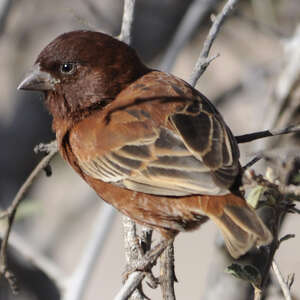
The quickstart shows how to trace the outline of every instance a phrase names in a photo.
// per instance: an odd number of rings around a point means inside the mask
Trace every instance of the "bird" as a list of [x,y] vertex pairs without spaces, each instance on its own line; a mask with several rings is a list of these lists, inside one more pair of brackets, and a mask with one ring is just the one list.
[[159,231],[165,241],[174,240],[178,233],[197,229],[210,218],[221,231],[228,250],[233,258],[237,258],[249,251],[254,246],[268,245],[272,239],[272,234],[253,209],[248,205],[239,189],[243,172],[239,159],[239,149],[236,139],[220,113],[206,97],[185,81],[173,75],[146,66],[132,47],[117,39],[104,33],[86,30],[78,30],[61,34],[51,42],[40,52],[31,70],[19,85],[17,89],[39,91],[45,94],[45,104],[53,118],[52,127],[55,133],[60,154],[71,166],[96,192],[101,198],[138,223]]

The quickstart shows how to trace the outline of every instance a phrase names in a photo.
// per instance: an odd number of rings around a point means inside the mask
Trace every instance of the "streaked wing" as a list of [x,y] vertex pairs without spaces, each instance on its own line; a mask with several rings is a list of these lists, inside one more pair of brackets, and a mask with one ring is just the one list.
[[127,188],[132,190],[156,195],[179,196],[195,194],[210,194],[215,195],[227,193],[226,189],[217,186],[212,178],[210,168],[205,165],[200,157],[195,157],[187,148],[179,135],[175,134],[170,130],[166,128],[159,128],[159,134],[150,141],[147,139],[146,141],[138,140],[136,144],[132,143],[111,151],[111,152],[100,157],[96,157],[91,160],[80,162],[80,166],[88,175],[106,182],[110,182]]
[[228,188],[232,185],[239,171],[239,150],[236,141],[231,132],[216,109],[214,108],[206,97],[200,94],[202,102],[195,101],[185,106],[182,110],[171,115],[170,119],[173,125],[182,138],[186,146],[196,158],[203,161],[204,164],[211,170],[211,174],[216,184],[223,187]]
[[[239,153],[237,145],[230,131],[220,115],[205,97],[180,80],[166,74],[158,72],[153,72],[131,86],[107,107],[101,114],[99,118],[95,117],[88,126],[83,122],[80,129],[74,131],[74,137],[71,143],[81,169],[91,177],[136,191],[157,195],[178,196],[197,194],[216,195],[227,194],[239,171]],[[158,98],[154,95],[163,95]],[[79,152],[76,147],[81,148]],[[87,148],[85,152],[82,147]]]

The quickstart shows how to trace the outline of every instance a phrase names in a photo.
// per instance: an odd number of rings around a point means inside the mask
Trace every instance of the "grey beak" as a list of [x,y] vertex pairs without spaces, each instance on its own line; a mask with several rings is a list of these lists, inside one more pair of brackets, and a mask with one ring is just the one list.
[[53,78],[49,73],[40,70],[40,69],[39,65],[35,65],[31,72],[26,75],[26,76],[16,89],[21,90],[31,90],[42,91],[53,90],[54,88],[55,83],[59,82]]

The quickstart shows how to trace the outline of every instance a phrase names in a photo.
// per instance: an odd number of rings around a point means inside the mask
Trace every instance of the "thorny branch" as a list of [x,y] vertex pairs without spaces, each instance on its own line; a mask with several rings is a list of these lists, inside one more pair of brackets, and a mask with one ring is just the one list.
[[166,248],[166,250],[162,253],[160,261],[161,266],[160,277],[160,282],[162,293],[163,299],[171,300],[175,300],[176,299],[174,287],[174,281],[178,281],[176,279],[174,268],[174,247],[175,246],[171,245]]
[[[268,127],[285,126],[293,120],[292,116],[297,110],[299,106],[297,100],[292,104],[293,95],[299,86],[300,62],[299,48],[300,42],[300,26],[298,25],[293,35],[290,39],[285,40],[283,44],[284,48],[284,55],[282,61],[284,63],[276,84],[273,89],[269,103],[267,103],[268,110],[268,114],[264,116],[264,126]],[[288,161],[284,161],[284,165],[280,164],[279,169],[286,173],[285,166],[290,165],[288,169],[290,169],[292,174],[284,175],[283,185],[279,183],[279,191],[284,198],[284,200],[289,199],[289,201],[297,200],[297,189],[299,194],[299,185],[293,187],[292,183],[297,182],[296,178],[299,173],[299,158],[293,159],[290,164],[289,163],[289,157]],[[269,271],[271,267],[270,257],[269,255],[267,258],[268,262]],[[272,144],[270,143],[266,143],[262,146],[271,148]],[[292,206],[291,211],[298,213],[296,208]],[[283,219],[287,212],[282,213],[282,219]],[[273,218],[272,217],[267,219],[272,222]],[[266,286],[266,284],[261,286],[263,290]],[[274,148],[274,140],[271,141]],[[283,141],[281,139],[276,141]]]
[[[162,252],[166,249],[166,247],[171,245],[173,243],[172,239],[171,241],[164,239],[159,244],[154,247],[149,251],[138,254],[138,260],[134,259],[126,273],[126,274],[130,274],[126,282],[121,290],[114,299],[115,300],[127,299],[134,291],[139,285],[142,279],[146,276],[150,278],[153,287],[153,282],[156,286],[156,281],[151,272],[152,267],[156,264],[157,259],[161,256]],[[139,247],[137,245],[133,246],[135,251],[139,251]],[[138,244],[136,239],[134,243],[134,241],[132,241],[133,244]],[[127,218],[126,222],[131,220]],[[138,270],[144,270],[142,271],[136,271]],[[140,294],[145,297],[142,293]],[[128,288],[123,288],[126,286]],[[131,235],[134,236],[134,233]]]
[[[285,54],[283,58],[284,65],[277,82],[272,92],[269,103],[267,103],[268,111],[267,115],[264,114],[264,126],[269,127],[281,126],[285,126],[291,122],[292,113],[297,109],[297,105],[292,105],[288,102],[299,84],[300,64],[299,48],[300,40],[300,27],[298,26],[293,36],[284,42],[284,46]],[[283,220],[287,212],[299,213],[299,211],[292,202],[294,200],[299,200],[299,195],[300,189],[299,185],[294,185],[290,175],[283,174],[285,178],[281,181],[269,182],[262,177],[254,176],[251,179],[255,179],[253,184],[262,186],[266,189],[277,193],[274,197],[271,192],[271,199],[277,203],[273,208],[274,214],[267,218],[267,222],[272,222],[272,229],[274,237],[273,243],[268,248],[268,253],[266,256],[266,265],[262,275],[263,280],[259,287],[255,287],[255,300],[263,299],[263,292],[267,287],[267,281],[269,272],[272,265],[275,252],[283,239],[278,240],[278,232],[281,226],[281,220]],[[292,171],[299,172],[299,163],[294,159],[291,163]],[[286,289],[281,283],[281,288],[286,299],[290,299],[289,289]],[[279,170],[285,173],[284,166],[290,165],[285,160],[283,165],[277,165],[275,170]],[[265,144],[258,143],[259,148],[270,148],[271,143],[263,143]],[[286,127],[287,131],[293,129],[297,130],[297,126]],[[277,132],[271,131],[272,135],[281,134],[280,129]],[[280,283],[278,271],[276,275]],[[266,157],[263,153],[259,158]],[[285,133],[284,128],[281,133]],[[267,132],[265,136],[270,136]],[[268,155],[265,159],[269,160]],[[298,175],[295,173],[294,177]]]
[[282,291],[285,298],[285,300],[292,300],[292,299],[289,286],[288,285],[284,280],[277,264],[275,260],[273,260],[272,267],[273,270],[278,281]]
[[[300,36],[299,25],[293,37],[282,42],[285,50],[285,54],[281,62],[285,62],[280,72],[278,80],[274,87],[269,101],[266,105],[263,115],[264,119],[263,126],[267,128],[277,127],[281,128],[290,124],[291,120],[296,121],[291,118],[293,112],[297,107],[297,97],[294,105],[291,105],[291,97],[299,85],[299,50]],[[259,286],[255,287],[255,300],[262,299],[264,292],[267,288],[268,283],[267,281],[274,254],[283,238],[278,241],[278,236],[277,239],[278,243],[271,244],[264,253],[262,248],[257,254],[253,254],[252,258],[254,262],[262,257],[267,264],[264,270],[261,270],[264,283]],[[285,174],[280,174],[285,179],[275,182],[275,186],[268,188],[277,190],[278,197],[274,197],[274,199],[283,197],[284,198],[299,199],[299,185],[293,185],[292,182],[287,183]],[[238,142],[245,142],[279,134],[281,130],[270,130],[270,132],[266,131],[238,137]],[[257,151],[254,151],[260,153],[244,167],[245,170],[259,160],[265,158],[269,163],[273,163],[277,162],[278,158],[273,159],[264,151]],[[264,139],[259,143],[254,144],[258,150],[271,148],[271,141],[274,149],[274,139]],[[276,223],[278,219],[280,212],[276,210],[273,214],[265,214],[264,222],[268,224],[270,222]],[[287,162],[285,158],[282,165],[275,165],[274,171],[285,173]],[[252,191],[261,189],[258,183],[254,181]],[[299,164],[292,162],[292,166],[299,169]],[[288,133],[289,127],[282,130],[282,133]],[[292,207],[292,212],[297,212],[296,207]],[[286,213],[282,213],[281,219],[283,219]],[[282,139],[275,139],[279,144]],[[265,187],[271,182],[265,182]],[[280,224],[276,231],[279,232]]]
[[[228,13],[233,7],[237,2],[237,0],[228,0],[226,4],[221,12],[214,21],[206,39],[204,46],[197,63],[193,71],[190,82],[194,86],[199,78],[204,72],[209,64],[216,56],[208,58],[209,51]],[[174,251],[173,246],[169,246],[169,255],[166,255],[163,266],[160,272],[165,276],[163,279],[164,282],[163,287],[163,294],[167,295],[172,295],[175,300],[174,287],[174,260],[173,251]],[[120,35],[121,39],[129,35],[122,32],[130,33],[132,21],[123,23],[124,27],[122,25],[122,31]],[[134,6],[130,4],[127,6],[125,2],[124,9],[124,15],[127,15],[133,16],[134,12]],[[145,276],[138,276],[138,272],[134,272],[129,278],[128,280],[132,280],[134,275],[140,282]],[[116,299],[124,299],[120,297],[120,293],[122,296],[121,290]],[[125,42],[129,43],[131,38],[126,38]],[[124,20],[128,19],[124,16],[123,19]],[[138,282],[135,282],[136,286],[138,286]],[[168,282],[169,279],[172,282]],[[179,31],[178,34],[182,32]],[[176,40],[176,37],[173,39]],[[170,62],[167,64],[170,65]],[[132,288],[132,284],[130,287]],[[124,289],[128,292],[128,290]]]
[[[195,85],[200,76],[201,76],[209,64],[215,57],[211,58],[208,58],[209,51],[215,38],[229,11],[232,7],[238,1],[231,1],[229,0],[224,7],[222,11],[215,19],[212,26],[204,45],[197,63],[193,71],[190,81],[192,85]],[[280,130],[271,130],[240,136],[237,137],[238,142],[242,143],[251,141],[265,137],[278,135],[293,132],[299,131],[299,126],[293,126]],[[272,253],[268,256],[272,258],[268,261],[271,263],[267,265],[265,269],[266,274],[264,274],[263,278],[267,278],[267,274],[269,271],[272,261],[274,255],[278,245],[274,245],[270,248]],[[289,192],[293,191],[294,192],[299,188],[294,186],[290,186],[285,188]],[[258,300],[261,295],[261,289],[256,289],[256,296]],[[282,215],[278,214],[275,218],[279,223]],[[272,231],[278,237],[278,232]],[[256,158],[255,161],[256,161],[260,158]],[[263,281],[262,286],[263,288],[264,283]],[[134,274],[137,275],[137,273]]]
[[32,172],[21,187],[13,200],[12,204],[8,208],[7,210],[1,213],[0,218],[7,218],[7,225],[3,237],[1,245],[0,254],[0,277],[5,277],[9,282],[13,292],[16,293],[17,291],[15,283],[15,279],[13,275],[9,270],[7,264],[7,253],[8,241],[14,220],[17,209],[23,198],[25,194],[32,184],[34,180],[37,176],[49,163],[55,155],[57,151],[56,141],[49,144],[49,148],[47,150],[48,154],[43,158],[37,166]]
[[298,124],[296,125],[291,125],[287,127],[282,129],[278,129],[261,131],[243,135],[237,136],[235,136],[237,143],[245,143],[253,141],[258,139],[286,134],[291,133],[295,133],[300,132],[300,125]]
[[[142,258],[142,253],[139,252],[140,248],[138,244],[138,239],[136,231],[136,226],[135,222],[128,217],[124,216],[122,221],[123,225],[124,233],[124,245],[126,262],[129,269],[131,267],[137,264],[138,260]],[[145,273],[139,271],[135,271],[130,277],[135,279],[131,284],[127,287],[127,291],[125,297],[131,296],[131,300],[139,300],[144,298],[143,295],[141,283],[145,276]],[[116,300],[119,296],[121,300],[122,299],[119,295],[115,298]],[[141,281],[139,283],[137,279]],[[134,286],[134,281],[136,283]],[[125,283],[129,284],[128,282]]]
[[204,43],[204,45],[199,57],[194,68],[190,77],[189,83],[193,86],[195,86],[197,82],[200,77],[204,72],[208,66],[210,62],[218,56],[219,55],[216,55],[210,58],[208,56],[213,43],[216,38],[219,31],[226,18],[228,15],[229,11],[233,9],[234,5],[239,1],[237,0],[228,0],[220,13],[215,18],[212,25],[210,29],[207,37]]
[[[141,253],[139,253],[138,236],[136,232],[136,223],[129,218],[124,216],[122,221],[123,225],[124,235],[125,251],[125,255],[127,263],[127,267],[129,268],[141,258]],[[144,300],[141,283],[146,274],[140,271],[136,271],[131,273],[125,282],[123,286],[114,299],[117,300],[128,299],[129,297],[133,300]],[[132,27],[134,19],[135,7],[135,0],[124,0],[123,17],[120,35],[119,34],[119,39],[129,45],[131,44],[132,32]]]
[[[9,281],[13,292],[17,292],[14,275],[7,269],[7,251],[8,241],[15,215],[17,209],[26,192],[29,188],[34,180],[41,170],[45,169],[49,174],[48,164],[57,152],[57,147],[56,140],[46,145],[42,144],[36,147],[35,151],[44,151],[49,153],[37,166],[20,189],[12,203],[6,211],[2,212],[0,218],[7,218],[8,224],[3,235],[3,239],[0,252],[0,277],[3,276]],[[130,42],[132,25],[133,21],[134,6],[135,0],[126,0],[124,4],[124,16],[122,24],[122,28],[120,38],[128,43]],[[86,263],[86,266],[77,269],[71,279],[75,281],[82,277],[82,281],[85,282],[88,276],[86,274],[91,269],[87,266],[91,264]],[[68,289],[68,285],[62,285],[60,289],[66,290],[65,299],[78,299],[78,295],[81,295],[83,291],[81,283],[80,288],[70,293],[71,289]],[[84,263],[91,260],[91,257],[95,257],[93,250],[87,252],[82,261]],[[93,245],[90,246],[95,250],[94,243],[98,248],[98,244],[104,239],[95,237]],[[47,267],[43,268],[42,264],[41,267],[47,274]],[[111,215],[110,210],[106,215]],[[20,246],[20,242],[14,245]],[[98,226],[99,229],[104,226]],[[25,249],[17,249],[21,251]],[[50,276],[52,274],[50,270]]]
[[[237,143],[247,143],[256,140],[268,137],[272,137],[291,133],[295,133],[300,132],[300,125],[298,124],[296,125],[291,125],[285,128],[281,129],[268,130],[255,132],[253,133],[243,135],[235,136]],[[244,171],[248,169],[263,158],[263,154],[258,154],[245,165],[243,167]],[[296,193],[298,188],[293,188],[293,191],[290,191]]]
[[[13,202],[13,205],[8,210],[1,214],[1,218],[8,217],[8,226],[4,236],[4,239],[1,246],[0,261],[0,276],[4,276],[8,279],[11,278],[11,274],[7,269],[6,252],[8,239],[13,222],[16,210],[25,193],[40,170],[44,169],[46,167],[57,151],[56,149],[52,149],[49,153],[40,163],[32,173],[21,188]],[[237,0],[228,0],[222,11],[215,19],[204,44],[204,46],[197,63],[192,74],[191,79],[192,84],[195,85],[200,76],[201,76],[207,67],[211,60],[215,58],[208,58],[209,51],[229,11],[236,2],[237,4]],[[133,21],[134,7],[134,0],[126,0],[124,7],[124,14],[120,39],[130,44],[131,33],[131,29]],[[131,274],[129,278],[118,295],[115,299],[127,299],[128,297],[145,276],[145,273],[137,271]],[[276,131],[264,131],[255,136],[253,134],[237,137],[240,143],[244,142],[248,139],[252,140],[263,137],[281,134]],[[288,186],[287,188],[292,189],[288,192],[299,192],[297,187]],[[126,294],[122,291],[131,291]],[[173,259],[173,253],[169,256]],[[132,288],[132,282],[136,286]],[[172,246],[168,248],[172,251]],[[165,270],[171,270],[170,269],[163,269]]]
[[[262,194],[266,196],[265,205],[272,207],[272,217],[269,225],[273,236],[273,240],[270,245],[265,248],[265,253],[260,254],[265,256],[266,262],[262,271],[258,284],[253,284],[254,288],[254,300],[258,300],[262,299],[263,293],[268,281],[270,269],[273,266],[276,275],[279,281],[286,299],[291,299],[290,293],[280,281],[281,279],[279,270],[277,266],[274,262],[274,256],[279,247],[281,242],[293,236],[294,235],[289,235],[280,239],[279,238],[279,230],[284,216],[288,213],[299,213],[299,210],[297,209],[292,201],[297,195],[289,192],[294,191],[294,185],[286,184],[282,183],[277,180],[274,180],[270,174],[272,174],[271,170],[266,174],[271,178],[266,178],[261,175],[256,175],[253,170],[245,172],[244,177],[244,187],[246,186],[263,187]],[[289,171],[293,173],[293,170]],[[288,174],[289,177],[292,174]]]
[[[2,243],[1,252],[1,267],[5,276],[9,281],[13,292],[17,291],[13,274],[7,270],[6,255],[8,237],[11,245],[15,249],[52,279],[63,294],[63,300],[74,300],[81,299],[88,280],[92,273],[92,270],[95,265],[95,260],[99,255],[104,244],[105,239],[108,235],[112,223],[114,219],[115,213],[114,209],[106,204],[103,204],[100,210],[94,226],[92,237],[87,244],[83,254],[74,272],[68,277],[63,275],[57,266],[50,260],[45,257],[23,241],[16,235],[9,238],[10,232],[13,221],[13,219],[3,235],[3,239],[6,243]],[[47,152],[48,154],[38,165],[31,174],[19,191],[15,199],[9,208],[1,214],[0,218],[9,217],[15,213],[25,193],[32,183],[40,171],[49,166],[49,162],[57,152],[57,143],[54,141],[48,144],[41,144],[35,147],[34,152]],[[1,271],[0,275],[3,275]]]

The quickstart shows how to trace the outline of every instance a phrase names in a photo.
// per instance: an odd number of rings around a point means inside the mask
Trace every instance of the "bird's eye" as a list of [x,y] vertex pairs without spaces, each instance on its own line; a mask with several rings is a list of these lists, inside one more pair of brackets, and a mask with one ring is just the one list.
[[76,64],[74,63],[64,63],[60,65],[60,72],[64,74],[73,74],[76,69]]

